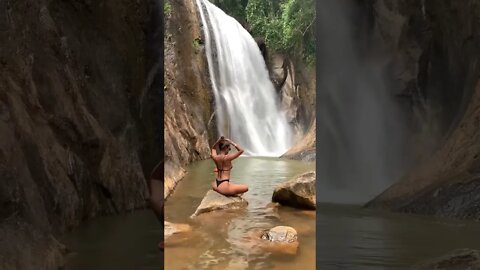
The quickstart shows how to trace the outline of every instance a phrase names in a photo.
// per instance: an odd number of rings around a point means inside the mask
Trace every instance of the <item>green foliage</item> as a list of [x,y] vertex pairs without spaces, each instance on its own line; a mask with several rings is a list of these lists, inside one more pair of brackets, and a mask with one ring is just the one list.
[[269,49],[278,50],[284,49],[282,45],[283,33],[281,17],[281,10],[279,9],[278,2],[274,2],[265,0],[249,0],[246,9],[246,18],[254,34],[263,36],[267,45]]
[[315,35],[314,37],[315,4],[315,0],[209,0],[214,4],[231,16],[240,21],[247,21],[251,31],[254,36],[263,36],[267,46],[270,50],[277,51],[300,58],[309,64],[315,63]]
[[193,41],[193,46],[196,51],[200,48],[201,44],[202,44],[201,39],[197,38],[196,37]]
[[249,0],[211,0],[209,1],[218,7],[231,16],[237,19],[242,19],[246,18],[245,9]]
[[171,4],[167,1],[165,1],[164,4],[164,15],[165,17],[169,17],[171,13],[172,8]]
[[315,62],[315,38],[314,33],[315,7],[314,0],[281,0],[277,1],[265,0],[249,0],[246,9],[246,18],[254,34],[263,36],[267,45],[270,49],[277,50],[295,56],[303,58],[307,63],[312,64]]

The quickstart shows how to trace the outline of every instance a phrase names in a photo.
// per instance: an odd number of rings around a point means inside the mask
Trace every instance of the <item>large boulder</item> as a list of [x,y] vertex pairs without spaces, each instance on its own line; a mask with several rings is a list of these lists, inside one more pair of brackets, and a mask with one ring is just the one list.
[[238,209],[246,207],[249,204],[246,200],[239,196],[225,196],[213,190],[209,190],[194,213],[191,217],[195,217],[203,213],[210,212],[218,210],[233,209]]
[[315,171],[305,173],[277,186],[274,191],[272,198],[272,202],[277,202],[281,204],[297,208],[308,209],[316,209],[316,191],[315,187],[316,179],[316,175]]
[[476,250],[464,249],[459,249],[461,250],[456,250],[446,255],[418,265],[413,267],[412,269],[419,270],[461,270],[465,269],[472,270],[480,270],[480,251]]

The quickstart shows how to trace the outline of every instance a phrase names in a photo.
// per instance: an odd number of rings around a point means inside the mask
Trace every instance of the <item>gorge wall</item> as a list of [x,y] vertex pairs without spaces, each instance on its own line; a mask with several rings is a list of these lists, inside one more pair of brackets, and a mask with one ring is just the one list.
[[58,236],[87,219],[100,215],[129,211],[146,206],[147,192],[146,178],[155,164],[161,160],[163,155],[160,124],[162,99],[160,89],[154,89],[161,83],[156,73],[160,70],[156,64],[162,58],[145,45],[145,41],[158,39],[159,29],[148,25],[148,20],[162,8],[143,1],[110,0],[98,2],[85,0],[71,1],[1,1],[0,6],[0,37],[2,41],[0,56],[0,269],[56,269],[62,264],[65,247],[57,240]]
[[462,218],[480,219],[480,210],[478,206],[480,201],[480,146],[480,37],[477,30],[480,26],[480,3],[476,1],[403,1],[377,0],[365,5],[370,13],[375,35],[374,42],[382,42],[393,55],[391,69],[399,98],[406,100],[405,108],[411,122],[412,134],[410,141],[412,156],[411,168],[406,175],[367,205],[371,207],[380,207],[397,211]]
[[269,67],[271,79],[275,86],[279,94],[281,108],[286,112],[287,118],[294,131],[294,139],[297,143],[281,157],[309,161],[314,161],[316,157],[316,86],[315,67],[307,65],[300,60],[281,54],[274,52],[269,52],[267,62]]
[[210,90],[210,84],[207,63],[200,24],[195,1],[169,0],[167,4],[170,10],[165,16],[165,34],[164,38],[165,52],[164,62],[165,66],[165,86],[164,90],[165,100],[164,106],[165,177],[165,198],[170,194],[186,172],[185,167],[192,162],[208,158],[210,154],[209,143],[209,137],[216,135],[216,128],[213,107],[213,95]]

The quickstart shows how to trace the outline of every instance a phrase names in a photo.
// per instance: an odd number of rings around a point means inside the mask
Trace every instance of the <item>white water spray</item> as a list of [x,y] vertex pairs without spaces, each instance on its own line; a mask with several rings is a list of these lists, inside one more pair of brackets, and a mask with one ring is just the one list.
[[258,46],[250,34],[234,19],[206,0],[196,0],[203,26],[209,71],[216,104],[215,111],[216,115],[218,132],[237,142],[245,148],[247,154],[259,156],[278,156],[286,152],[292,144],[291,128],[288,124],[284,112],[280,111],[278,98],[273,85],[269,78],[267,68]]

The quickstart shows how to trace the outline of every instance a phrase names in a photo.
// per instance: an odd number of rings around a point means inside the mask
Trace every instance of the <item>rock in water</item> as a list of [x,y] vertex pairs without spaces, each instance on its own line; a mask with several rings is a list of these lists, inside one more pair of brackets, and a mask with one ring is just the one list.
[[294,228],[285,226],[279,226],[269,229],[253,228],[246,233],[241,242],[238,243],[242,249],[248,249],[251,254],[263,255],[266,253],[270,253],[280,255],[296,255],[299,245],[297,236],[297,232]]
[[245,207],[248,205],[248,202],[244,199],[240,197],[230,196],[225,196],[213,190],[209,190],[194,213],[191,217],[197,216],[203,213],[219,210],[228,209],[237,209]]
[[274,191],[272,198],[272,202],[279,202],[280,204],[298,208],[307,209],[316,209],[316,192],[315,188],[316,178],[316,174],[314,171],[305,173],[277,186]]
[[295,229],[291,227],[285,226],[277,226],[265,232],[264,233],[261,237],[263,240],[267,240],[273,242],[282,242],[289,243],[297,241],[297,233]]
[[293,255],[297,253],[297,251],[299,244],[297,238],[297,232],[294,228],[286,226],[278,226],[266,231],[261,235],[261,239],[268,241],[267,244],[262,245],[264,250],[275,253],[280,253],[289,254]]
[[456,250],[446,255],[433,260],[413,267],[412,269],[419,270],[462,270],[466,269],[471,270],[480,270],[480,251],[476,250],[464,249],[459,249],[461,250]]
[[164,221],[164,238],[166,239],[175,234],[190,232],[192,231],[192,229],[190,225],[186,224],[177,224],[166,221]]

